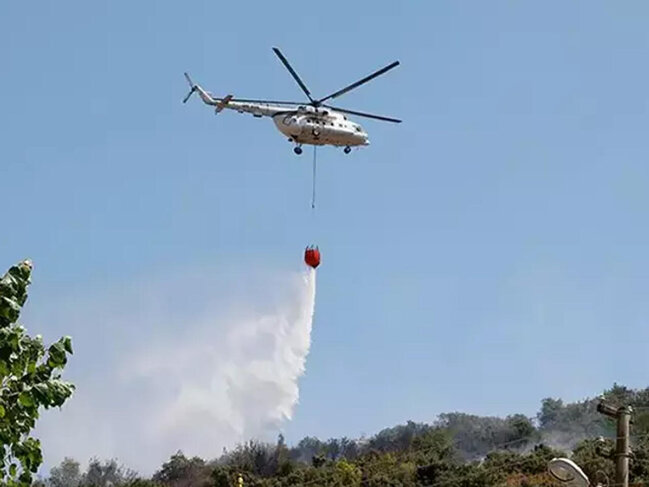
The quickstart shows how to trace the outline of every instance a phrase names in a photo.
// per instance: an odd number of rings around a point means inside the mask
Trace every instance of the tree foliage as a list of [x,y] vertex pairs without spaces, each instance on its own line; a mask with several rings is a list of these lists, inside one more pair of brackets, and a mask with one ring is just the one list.
[[58,466],[51,469],[49,481],[51,487],[79,487],[82,479],[82,476],[79,462],[73,459],[66,457]]
[[109,460],[102,462],[96,458],[90,460],[87,470],[80,481],[80,487],[109,487],[126,485],[130,485],[137,480],[137,474],[133,471],[122,466],[114,459]]
[[61,372],[67,362],[67,356],[72,353],[71,337],[63,337],[46,349],[40,336],[30,337],[23,326],[17,323],[22,309],[27,299],[27,289],[31,279],[32,265],[30,261],[24,261],[12,267],[0,280],[0,445],[3,455],[3,462],[0,466],[0,485],[13,486],[30,485],[34,474],[42,463],[41,442],[30,435],[39,417],[39,409],[60,406],[72,395],[74,386],[61,380]]
[[[211,461],[176,453],[157,471],[151,480],[122,475],[113,478],[113,486],[148,487],[236,487],[241,476],[245,487],[425,487],[560,487],[547,473],[548,462],[554,457],[570,456],[582,467],[593,483],[610,484],[614,481],[614,463],[610,454],[614,445],[610,422],[594,410],[596,399],[566,405],[559,399],[544,399],[535,422],[521,414],[498,418],[453,413],[443,414],[432,424],[411,422],[385,429],[368,439],[353,440],[346,438],[321,440],[309,436],[290,449],[281,434],[275,443],[249,441]],[[649,407],[649,389],[636,391],[615,385],[603,395],[613,404],[631,404],[638,409],[634,420],[630,477],[632,486],[649,484],[649,419],[646,412]],[[91,484],[92,461],[87,473],[79,474],[77,463],[68,459],[52,471],[49,486],[67,485],[78,487],[109,484],[103,483]],[[588,433],[606,433],[610,439],[601,439]],[[65,474],[68,484],[55,483]],[[575,447],[563,449],[565,443]]]
[[210,479],[212,473],[210,468],[206,466],[205,461],[199,457],[187,458],[180,450],[177,453],[171,456],[170,460],[164,463],[161,468],[153,477],[153,481],[171,487],[199,487],[212,485]]

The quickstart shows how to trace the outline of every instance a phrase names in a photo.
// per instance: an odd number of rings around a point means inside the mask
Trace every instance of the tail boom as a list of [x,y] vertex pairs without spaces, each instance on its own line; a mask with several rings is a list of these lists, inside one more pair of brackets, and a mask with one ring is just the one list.
[[183,101],[183,103],[187,102],[194,92],[198,92],[201,99],[206,105],[214,106],[217,114],[226,108],[237,111],[241,113],[250,113],[257,117],[267,116],[272,117],[279,113],[283,113],[287,112],[287,107],[273,105],[273,102],[269,102],[248,100],[236,100],[231,93],[222,98],[216,98],[206,91],[199,85],[194,83],[186,72],[185,76],[190,86],[190,91]]

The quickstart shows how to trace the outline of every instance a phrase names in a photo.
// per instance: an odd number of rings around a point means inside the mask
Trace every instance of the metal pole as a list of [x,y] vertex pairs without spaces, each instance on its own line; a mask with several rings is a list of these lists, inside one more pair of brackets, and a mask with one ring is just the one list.
[[617,411],[617,430],[616,453],[616,487],[628,487],[629,477],[629,458],[630,454],[629,443],[629,431],[630,417],[632,411],[630,407],[620,407]]
[[615,487],[628,487],[629,475],[629,459],[630,455],[629,440],[629,433],[630,417],[632,413],[632,409],[627,406],[620,407],[616,409],[603,403],[597,404],[597,411],[605,415],[617,419],[616,449],[615,453],[616,467],[616,474]]

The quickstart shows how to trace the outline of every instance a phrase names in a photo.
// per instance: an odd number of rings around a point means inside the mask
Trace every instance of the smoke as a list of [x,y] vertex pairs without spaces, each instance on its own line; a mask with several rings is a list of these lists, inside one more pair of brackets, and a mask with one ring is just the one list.
[[555,430],[551,431],[542,432],[541,442],[551,448],[565,452],[571,452],[579,442],[588,438],[593,437],[585,433],[580,433],[569,431],[564,431]]
[[283,422],[290,419],[299,397],[298,380],[303,374],[309,349],[315,298],[315,271],[255,277],[246,282],[240,278],[187,275],[156,283],[144,283],[91,302],[64,324],[76,328],[73,338],[77,350],[65,375],[77,385],[78,390],[62,410],[45,413],[37,432],[42,441],[47,469],[56,464],[66,455],[85,463],[91,457],[114,458],[144,474],[150,474],[178,450],[208,459],[219,456],[223,448],[251,438],[270,439],[275,435]]

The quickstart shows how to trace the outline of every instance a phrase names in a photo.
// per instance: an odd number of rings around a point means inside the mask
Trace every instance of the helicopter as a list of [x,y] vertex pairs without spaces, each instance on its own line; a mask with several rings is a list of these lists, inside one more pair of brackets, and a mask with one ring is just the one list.
[[215,115],[227,108],[242,113],[249,113],[256,117],[271,117],[277,129],[287,138],[290,143],[295,144],[294,151],[297,155],[303,154],[302,144],[317,146],[329,145],[343,148],[344,153],[349,154],[353,147],[370,145],[367,132],[357,123],[348,119],[347,114],[378,120],[396,123],[402,122],[398,119],[335,107],[324,103],[341,96],[400,65],[398,60],[355,82],[323,98],[314,99],[307,87],[282,53],[277,47],[273,47],[273,51],[292,76],[308,99],[308,103],[281,101],[235,98],[230,94],[222,98],[215,97],[193,82],[188,73],[184,73],[191,90],[183,100],[185,104],[196,91],[204,103],[215,107]]

